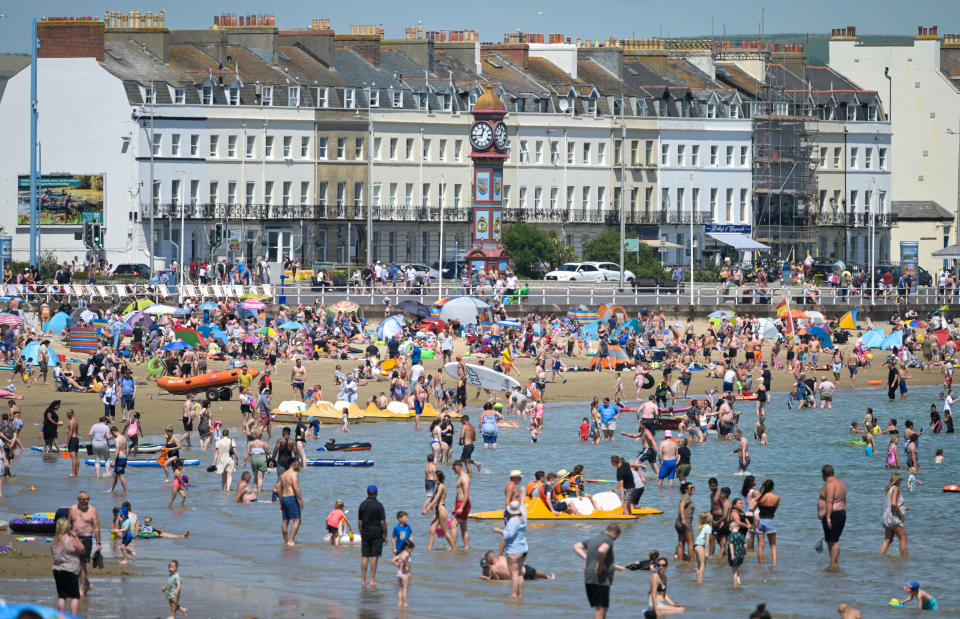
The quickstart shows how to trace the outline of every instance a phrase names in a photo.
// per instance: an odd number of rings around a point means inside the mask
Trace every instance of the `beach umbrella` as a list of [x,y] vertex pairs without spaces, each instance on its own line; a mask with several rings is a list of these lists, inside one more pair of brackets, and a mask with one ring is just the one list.
[[139,299],[134,302],[132,302],[125,307],[122,313],[126,314],[126,313],[137,310],[141,310],[155,304],[152,300],[148,299]]
[[352,313],[359,310],[359,305],[352,301],[343,300],[335,303],[330,306],[329,311],[333,313],[341,312],[346,313]]
[[841,270],[846,269],[845,261],[839,260],[835,262],[835,266]]
[[781,335],[775,323],[771,318],[758,318],[758,331],[761,338],[775,340],[780,339]]
[[391,315],[383,320],[378,326],[376,332],[376,339],[380,341],[386,341],[392,338],[397,334],[402,332],[403,319],[401,315]]
[[18,326],[23,324],[23,320],[22,317],[16,314],[8,313],[0,313],[0,325],[11,326]]
[[154,321],[152,317],[142,311],[134,311],[124,316],[123,321],[132,326],[139,324],[146,326],[148,326],[154,323]]
[[433,303],[434,306],[441,307],[447,302],[450,300],[447,296],[443,298],[439,299]]
[[133,329],[131,325],[123,321],[113,320],[107,324],[107,329],[113,333],[117,334],[126,335],[132,335]]
[[256,313],[254,310],[240,307],[242,308],[237,308],[236,315],[242,319],[255,317]]
[[245,293],[239,298],[242,300],[264,300],[269,298],[268,296],[260,295],[253,293]]
[[256,344],[260,342],[260,338],[257,337],[253,335],[250,335],[242,340],[246,343]]
[[452,320],[457,320],[461,325],[465,325],[477,324],[480,320],[481,316],[485,319],[489,319],[489,311],[490,305],[478,298],[465,296],[451,299],[444,304],[439,315],[440,319],[448,323]]
[[88,310],[83,310],[80,314],[79,318],[84,322],[90,323],[94,321],[95,319],[100,318],[98,314],[92,311]]
[[820,341],[823,348],[827,349],[831,349],[835,348],[831,338],[825,329],[821,326],[814,326],[809,328],[808,333],[817,337]]
[[520,322],[515,320],[500,320],[497,324],[503,327],[520,327],[522,326]]
[[218,306],[215,302],[209,301],[205,302],[198,306],[198,310],[216,310]]
[[791,309],[788,314],[786,311],[781,317],[783,319],[791,318],[796,319],[808,319],[809,315],[801,310]]
[[408,299],[402,301],[396,305],[397,309],[421,317],[428,317],[430,314],[430,308],[427,306],[415,300]]
[[189,328],[181,328],[174,331],[174,335],[176,339],[187,343],[194,347],[204,346],[204,337],[196,330]]
[[193,346],[183,341],[178,340],[167,344],[162,347],[165,350],[176,350],[193,349]]
[[261,327],[255,331],[255,333],[272,337],[274,337],[278,335],[277,331],[270,327]]
[[262,301],[256,300],[248,300],[240,303],[240,307],[244,309],[255,310],[262,310],[266,308],[266,305]]
[[713,312],[708,315],[708,318],[724,320],[722,319],[732,319],[736,317],[736,313],[732,311],[726,310],[719,310]]
[[175,313],[177,308],[168,305],[162,304],[153,304],[143,309],[143,313],[151,315],[170,315]]
[[279,326],[280,328],[286,330],[293,330],[306,329],[305,325],[295,321],[288,321]]
[[58,312],[41,328],[44,333],[51,331],[56,334],[60,333],[65,329],[73,325],[73,320],[66,313]]

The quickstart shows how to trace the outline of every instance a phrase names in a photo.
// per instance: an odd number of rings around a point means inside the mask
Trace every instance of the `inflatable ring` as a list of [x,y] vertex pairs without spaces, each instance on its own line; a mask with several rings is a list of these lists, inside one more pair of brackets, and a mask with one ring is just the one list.
[[943,491],[946,492],[951,492],[955,493],[960,492],[960,485],[952,484],[954,485],[948,485],[943,487]]
[[644,381],[642,387],[644,389],[648,389],[653,387],[655,382],[654,377],[650,374],[644,374]]
[[435,351],[433,350],[426,350],[421,352],[421,359],[433,359],[434,357]]
[[153,357],[147,362],[146,367],[147,372],[152,375],[158,375],[162,373],[165,369],[164,365],[159,358]]
[[878,380],[869,380],[871,381],[867,381],[867,385],[870,386],[877,386],[882,385],[882,381]]

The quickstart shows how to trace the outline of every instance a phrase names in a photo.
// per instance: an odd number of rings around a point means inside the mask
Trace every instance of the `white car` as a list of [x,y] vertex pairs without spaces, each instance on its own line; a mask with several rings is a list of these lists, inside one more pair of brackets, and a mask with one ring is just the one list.
[[562,265],[556,270],[548,272],[543,279],[549,281],[602,281],[606,279],[603,271],[598,267],[598,263],[567,263]]
[[[599,263],[591,263],[597,265],[600,270],[604,273],[604,278],[608,281],[620,281],[620,268],[618,264],[607,262],[601,262]],[[635,278],[634,274],[629,270],[624,270],[623,275],[624,282],[632,282]]]

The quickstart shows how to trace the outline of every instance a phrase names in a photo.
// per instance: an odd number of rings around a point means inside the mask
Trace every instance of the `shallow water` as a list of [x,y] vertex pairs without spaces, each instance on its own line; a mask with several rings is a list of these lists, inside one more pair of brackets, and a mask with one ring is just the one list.
[[[136,542],[138,577],[95,578],[96,592],[80,608],[86,617],[166,616],[168,609],[160,588],[165,582],[166,560],[178,558],[184,580],[183,602],[192,617],[397,617],[394,572],[386,549],[378,587],[363,591],[359,585],[359,548],[323,546],[324,519],[338,497],[346,502],[352,522],[367,483],[378,484],[391,530],[396,510],[409,511],[416,541],[408,616],[515,616],[544,611],[552,616],[584,616],[589,612],[583,591],[581,565],[570,546],[602,529],[602,523],[529,523],[530,565],[557,573],[557,580],[526,583],[524,603],[510,602],[508,584],[480,581],[478,561],[486,549],[497,549],[496,522],[469,520],[472,551],[426,553],[426,518],[419,515],[423,499],[422,469],[429,439],[426,431],[414,432],[412,424],[354,425],[348,440],[370,440],[375,449],[337,457],[376,460],[373,469],[308,468],[300,477],[306,504],[297,550],[281,546],[279,509],[273,505],[236,505],[219,490],[219,476],[203,471],[213,454],[187,449],[188,457],[201,457],[203,466],[187,468],[192,483],[185,511],[166,509],[169,492],[158,469],[128,469],[129,498],[139,516],[153,515],[155,527],[173,532],[191,529],[190,540],[149,540]],[[889,598],[905,596],[900,586],[913,579],[937,597],[942,611],[955,614],[960,606],[948,589],[960,543],[953,533],[960,525],[959,495],[941,493],[941,486],[959,481],[957,435],[925,435],[919,443],[923,485],[915,492],[904,491],[911,556],[901,559],[895,545],[886,558],[877,553],[884,533],[880,524],[883,488],[889,477],[880,454],[867,459],[861,446],[845,446],[850,421],[861,421],[868,404],[882,422],[891,416],[925,425],[930,404],[939,401],[937,387],[916,387],[906,401],[889,402],[881,389],[836,393],[833,410],[789,411],[778,394],[768,408],[769,446],[750,441],[753,475],[773,478],[783,501],[777,515],[779,568],[757,567],[755,553],[747,555],[740,589],[732,589],[727,563],[713,558],[707,566],[704,585],[696,585],[692,564],[670,561],[669,594],[693,616],[745,617],[762,601],[778,616],[836,617],[836,605],[844,600],[871,616],[883,612]],[[536,446],[522,430],[502,430],[497,452],[476,452],[484,467],[471,484],[474,511],[502,507],[502,491],[509,469],[521,468],[527,482],[535,469],[556,470],[584,463],[588,477],[614,478],[610,454],[635,455],[638,444],[619,435],[613,445],[592,446],[578,443],[576,427],[587,410],[584,405],[560,404],[547,406],[545,432]],[[81,464],[81,481],[68,480],[66,460],[46,460],[29,452],[19,459],[15,481],[5,484],[0,516],[47,510],[72,502],[78,488],[88,489],[106,524],[111,507],[123,499],[102,494],[109,482],[92,478],[92,468]],[[644,558],[651,547],[671,558],[676,544],[674,523],[679,494],[649,482],[641,505],[660,508],[666,513],[629,522],[615,548],[618,564]],[[841,544],[841,571],[827,572],[827,553],[817,554],[813,545],[822,537],[815,501],[821,483],[820,466],[830,462],[848,486],[848,520]],[[730,443],[712,439],[691,449],[697,514],[710,508],[706,479],[714,475],[738,497],[741,484]],[[616,574],[610,616],[639,616],[647,603],[647,574],[628,572]],[[29,580],[0,580],[0,596],[55,604],[52,578]],[[740,407],[742,428],[752,440],[753,402]],[[936,448],[945,448],[947,464],[933,465]],[[623,416],[619,429],[636,430],[631,414]],[[332,457],[313,451],[322,441],[310,441],[308,457]],[[900,609],[902,617],[920,614],[914,609]],[[589,484],[592,492],[608,488],[608,484]],[[878,452],[883,455],[887,440],[878,438]],[[452,482],[447,506],[454,503]],[[332,428],[320,436],[337,436]]]

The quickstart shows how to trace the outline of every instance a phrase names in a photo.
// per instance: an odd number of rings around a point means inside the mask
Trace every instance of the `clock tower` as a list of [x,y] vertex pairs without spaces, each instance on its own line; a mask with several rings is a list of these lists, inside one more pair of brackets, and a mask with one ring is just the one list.
[[466,261],[476,271],[483,269],[505,272],[510,258],[509,253],[502,247],[502,220],[503,164],[508,157],[509,141],[508,131],[504,119],[507,113],[502,101],[489,87],[477,100],[472,111],[474,119],[469,131],[469,139],[472,149],[470,156],[473,162],[472,195],[472,240],[474,247],[466,254]]

